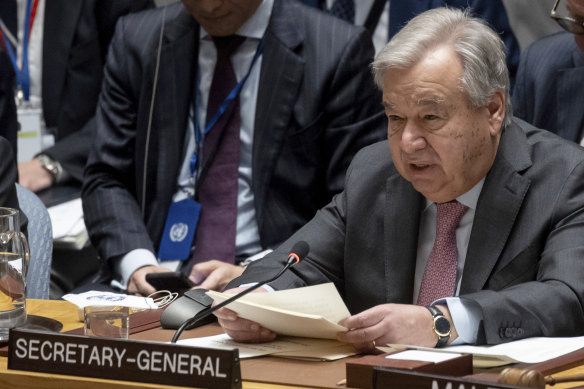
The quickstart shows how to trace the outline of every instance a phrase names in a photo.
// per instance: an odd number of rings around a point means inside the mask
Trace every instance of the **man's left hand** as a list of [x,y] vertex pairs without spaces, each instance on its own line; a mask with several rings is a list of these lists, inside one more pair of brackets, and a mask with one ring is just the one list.
[[199,263],[193,266],[189,277],[197,286],[197,288],[220,291],[224,289],[229,282],[243,273],[244,268],[241,266],[230,264],[216,260],[212,260]]
[[[382,304],[342,320],[338,323],[350,330],[338,333],[337,338],[341,341],[351,343],[360,351],[371,351],[377,346],[384,346],[388,344],[404,344],[434,347],[438,340],[433,328],[433,319],[429,310],[425,306],[394,304]],[[447,307],[440,307],[448,319],[452,322]],[[455,329],[451,324],[451,341],[457,337]]]

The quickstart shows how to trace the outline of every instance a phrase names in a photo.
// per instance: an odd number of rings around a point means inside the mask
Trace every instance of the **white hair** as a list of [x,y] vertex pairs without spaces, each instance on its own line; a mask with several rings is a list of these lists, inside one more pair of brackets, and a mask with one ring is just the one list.
[[450,45],[459,57],[462,65],[462,75],[460,79],[460,89],[467,94],[471,105],[476,108],[486,106],[495,92],[499,90],[504,91],[506,103],[505,109],[506,113],[503,126],[508,125],[511,120],[512,110],[509,88],[509,78],[506,61],[504,44],[498,35],[482,20],[470,16],[468,10],[464,11],[448,8],[437,8],[422,13],[413,19],[394,36],[391,40],[379,53],[371,65],[376,84],[382,89],[386,70],[392,68],[406,69],[413,66],[429,52],[441,46]]

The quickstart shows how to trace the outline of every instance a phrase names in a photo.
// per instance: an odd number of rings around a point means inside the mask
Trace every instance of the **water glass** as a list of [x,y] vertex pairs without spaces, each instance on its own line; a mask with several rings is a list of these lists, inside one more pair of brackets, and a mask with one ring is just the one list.
[[129,333],[129,322],[130,308],[121,306],[86,306],[84,309],[84,330],[86,336],[114,338],[128,339]]
[[16,209],[0,207],[0,341],[4,341],[8,339],[9,329],[26,324],[26,275],[30,253],[27,240],[25,236],[20,230],[20,212]]

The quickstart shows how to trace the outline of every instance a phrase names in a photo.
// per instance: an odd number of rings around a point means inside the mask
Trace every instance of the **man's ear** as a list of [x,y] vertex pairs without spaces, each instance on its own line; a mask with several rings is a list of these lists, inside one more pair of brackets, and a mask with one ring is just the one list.
[[487,107],[488,110],[491,135],[495,136],[500,133],[502,124],[506,114],[505,110],[506,102],[505,95],[502,90],[497,90],[493,95]]

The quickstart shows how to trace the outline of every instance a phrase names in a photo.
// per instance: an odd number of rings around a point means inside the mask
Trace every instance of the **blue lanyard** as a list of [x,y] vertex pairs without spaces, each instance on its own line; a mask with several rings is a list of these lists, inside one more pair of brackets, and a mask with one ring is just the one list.
[[12,45],[9,39],[7,39],[6,34],[2,34],[4,43],[13,66],[15,73],[17,82],[22,92],[25,101],[29,101],[30,97],[30,79],[28,57],[28,50],[30,30],[31,30],[30,22],[32,11],[32,0],[27,0],[27,5],[24,28],[24,33],[22,57],[22,72],[19,68],[17,62],[17,58],[15,54],[15,50]]
[[221,104],[213,117],[208,121],[202,134],[199,124],[198,106],[200,99],[200,69],[197,70],[197,84],[194,111],[195,116],[194,121],[196,146],[190,161],[190,166],[191,176],[194,176],[197,170],[198,156],[198,151],[202,149],[202,145],[204,138],[211,130],[227,109],[232,102],[237,98],[241,90],[248,78],[255,63],[260,56],[263,50],[263,37],[259,43],[255,54],[247,72],[240,82],[238,82]]

